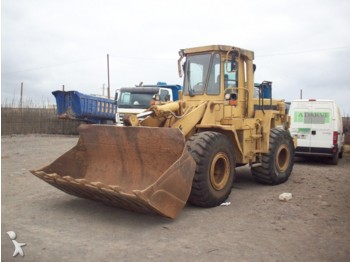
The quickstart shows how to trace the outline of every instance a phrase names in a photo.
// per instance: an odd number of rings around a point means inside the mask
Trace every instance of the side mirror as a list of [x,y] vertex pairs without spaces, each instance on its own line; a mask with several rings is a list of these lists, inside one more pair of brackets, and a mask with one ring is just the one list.
[[238,55],[238,53],[235,49],[232,53],[231,58],[231,72],[234,71],[236,71],[238,67],[236,60]]
[[114,99],[116,103],[118,100],[118,92],[116,92],[115,95],[115,99]]

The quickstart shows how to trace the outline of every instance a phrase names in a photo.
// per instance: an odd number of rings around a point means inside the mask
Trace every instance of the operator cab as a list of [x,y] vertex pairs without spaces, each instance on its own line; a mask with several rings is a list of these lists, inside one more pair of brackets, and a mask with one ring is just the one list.
[[[213,45],[194,48],[184,49],[179,52],[180,58],[178,62],[180,78],[183,69],[184,75],[184,88],[183,92],[184,98],[188,103],[186,104],[195,106],[203,100],[210,101],[216,104],[222,104],[223,100],[224,112],[224,116],[229,118],[234,117],[248,116],[252,117],[254,113],[254,104],[248,102],[254,100],[254,87],[253,66],[254,52],[232,46],[218,45]],[[182,68],[181,62],[184,57],[186,59]],[[221,117],[217,115],[218,120]]]

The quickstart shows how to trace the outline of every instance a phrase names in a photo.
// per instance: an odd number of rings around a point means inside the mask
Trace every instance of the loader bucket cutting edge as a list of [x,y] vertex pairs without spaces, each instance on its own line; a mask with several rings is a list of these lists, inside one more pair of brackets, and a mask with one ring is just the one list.
[[121,127],[110,125],[81,125],[79,129],[80,137],[77,145],[47,166],[38,170],[30,171],[34,175],[55,187],[69,194],[84,198],[100,201],[107,204],[138,212],[154,213],[171,218],[175,218],[179,211],[185,206],[191,190],[192,182],[196,166],[195,162],[185,146],[185,140],[180,130],[171,128],[129,127]]

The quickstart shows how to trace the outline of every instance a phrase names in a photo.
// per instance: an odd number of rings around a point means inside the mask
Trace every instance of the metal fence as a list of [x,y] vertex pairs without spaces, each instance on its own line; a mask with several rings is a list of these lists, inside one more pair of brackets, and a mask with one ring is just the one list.
[[[78,135],[77,127],[82,123],[78,121],[62,119],[58,119],[56,113],[56,108],[22,108],[1,107],[1,135],[24,134],[57,134],[74,135]],[[345,137],[345,143],[350,144],[350,117],[343,117],[343,124],[345,129],[346,127],[348,131]]]
[[343,117],[343,126],[346,131],[347,131],[345,135],[345,144],[346,144],[350,145],[350,118],[348,115],[347,117]]
[[77,135],[78,133],[77,128],[81,122],[72,120],[68,120],[58,119],[56,113],[56,108],[13,108],[1,107],[1,135],[24,134],[56,134]]

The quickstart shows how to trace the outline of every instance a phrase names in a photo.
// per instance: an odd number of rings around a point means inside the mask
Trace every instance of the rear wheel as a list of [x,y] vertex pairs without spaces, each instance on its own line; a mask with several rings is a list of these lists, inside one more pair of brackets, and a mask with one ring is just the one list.
[[287,130],[279,129],[279,128],[271,129],[270,135],[269,152],[262,155],[262,161],[261,165],[252,168],[252,173],[254,177],[258,182],[266,184],[275,185],[280,184],[288,180],[292,170],[294,163],[294,146],[292,138]]
[[197,164],[195,174],[193,181],[191,193],[189,198],[189,202],[194,205],[204,207],[213,207],[219,205],[226,200],[230,193],[234,179],[235,161],[234,151],[231,143],[225,135],[216,132],[206,131],[207,132],[198,133],[191,137],[187,142],[187,148]]
[[340,152],[339,155],[339,159],[342,159],[343,157],[343,147],[342,147]]
[[337,150],[336,152],[331,159],[331,164],[333,165],[337,165],[340,157],[339,158],[339,153]]

